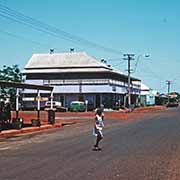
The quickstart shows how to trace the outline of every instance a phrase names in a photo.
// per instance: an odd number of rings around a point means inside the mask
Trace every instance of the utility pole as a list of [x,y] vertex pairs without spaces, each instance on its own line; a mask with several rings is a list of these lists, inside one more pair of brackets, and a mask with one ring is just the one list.
[[132,69],[131,71],[131,60],[134,60],[133,56],[134,58],[135,54],[134,54],[124,54],[124,56],[125,58],[123,59],[128,61],[128,70],[127,68],[128,74],[128,108],[132,107],[131,106],[131,77],[130,77]]
[[170,95],[169,97],[170,91],[171,81],[167,80],[166,83],[167,81],[168,93],[168,103],[169,101]]

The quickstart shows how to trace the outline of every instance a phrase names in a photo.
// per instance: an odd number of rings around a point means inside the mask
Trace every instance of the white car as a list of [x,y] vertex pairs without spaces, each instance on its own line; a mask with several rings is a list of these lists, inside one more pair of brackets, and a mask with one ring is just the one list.
[[[67,111],[66,108],[62,107],[62,106],[61,102],[55,101],[53,101],[53,109],[56,111],[62,112],[66,112]],[[45,110],[50,110],[51,106],[51,101],[47,101],[45,104]]]

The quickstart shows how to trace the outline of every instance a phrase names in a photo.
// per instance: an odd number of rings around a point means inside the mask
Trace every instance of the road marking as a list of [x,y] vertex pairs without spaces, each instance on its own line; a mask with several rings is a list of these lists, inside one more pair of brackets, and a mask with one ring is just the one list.
[[9,147],[2,147],[1,149],[0,147],[0,151],[6,150],[11,148]]

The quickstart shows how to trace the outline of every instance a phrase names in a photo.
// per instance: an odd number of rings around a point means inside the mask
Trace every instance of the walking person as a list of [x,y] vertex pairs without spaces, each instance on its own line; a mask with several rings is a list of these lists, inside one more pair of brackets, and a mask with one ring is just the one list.
[[95,120],[93,131],[93,133],[96,137],[96,142],[94,146],[93,150],[98,151],[102,149],[100,148],[99,147],[99,142],[103,139],[103,135],[102,130],[104,126],[103,119],[104,119],[104,115],[102,109],[98,108],[96,111]]

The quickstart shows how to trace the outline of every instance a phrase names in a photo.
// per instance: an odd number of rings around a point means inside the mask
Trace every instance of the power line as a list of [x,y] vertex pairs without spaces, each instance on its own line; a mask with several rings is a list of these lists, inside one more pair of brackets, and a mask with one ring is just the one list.
[[166,85],[162,86],[161,84],[161,88],[160,88],[156,90],[161,91],[165,89],[166,87]]
[[122,62],[121,64],[118,63],[111,66],[120,67],[120,65],[124,65],[126,63]]
[[8,19],[32,28],[41,32],[48,34],[57,38],[59,38],[85,45],[89,47],[101,49],[101,50],[110,52],[114,54],[122,54],[122,52],[114,49],[103,46],[93,42],[74,35],[61,30],[53,26],[51,26],[47,24],[33,18],[25,15],[21,13],[11,9],[8,7],[1,4],[0,5],[0,16],[4,18]]
[[151,56],[147,54],[146,55],[140,54],[137,58],[134,68],[133,74],[134,72],[135,74],[137,67],[137,66],[141,57],[143,57],[147,58]]
[[[120,57],[116,58],[108,59],[108,61],[117,61],[122,60],[122,57]],[[124,61],[123,60],[123,62],[124,62]]]
[[149,67],[151,66],[147,66],[149,65],[145,63],[146,68],[145,66],[145,72],[147,72],[148,74],[148,72],[155,78],[161,80],[164,78],[158,75],[160,74],[158,74],[153,70]]
[[[53,36],[57,38],[59,38],[59,36],[53,33],[46,30],[42,29],[38,27],[34,27],[34,25],[30,24],[29,24],[26,22],[21,21],[17,19],[15,19],[12,17],[7,16],[2,14],[0,14],[0,16],[10,20],[13,21],[18,22],[16,23],[20,23],[24,25],[32,28],[40,32],[45,33],[49,35]],[[62,37],[60,38],[62,39],[67,40],[71,40],[63,37]]]
[[18,39],[22,40],[27,42],[27,41],[37,45],[39,46],[43,46],[49,48],[48,44],[43,44],[33,40],[28,39],[24,37],[14,34],[10,32],[6,31],[0,29],[0,32],[12,37]]
[[[34,28],[35,25],[36,29],[38,26],[38,30],[37,28],[36,30],[42,31],[43,29],[47,31],[46,33],[52,32],[53,31],[49,29],[50,26],[43,23],[37,20],[27,16],[21,13],[11,9],[5,6],[1,7],[1,4],[0,7],[1,13],[5,13],[6,15],[7,16],[1,15],[5,18],[7,18],[11,20],[14,20],[14,16],[16,18],[15,21],[19,23],[22,23],[24,25],[29,26],[33,28]],[[62,31],[60,32],[65,35],[68,35],[68,33],[64,34],[66,33]],[[66,37],[65,40],[70,40],[70,39]]]

